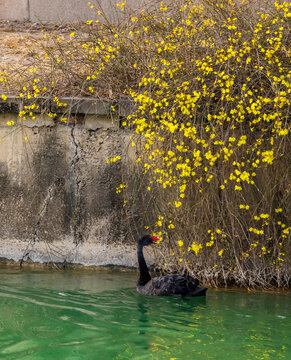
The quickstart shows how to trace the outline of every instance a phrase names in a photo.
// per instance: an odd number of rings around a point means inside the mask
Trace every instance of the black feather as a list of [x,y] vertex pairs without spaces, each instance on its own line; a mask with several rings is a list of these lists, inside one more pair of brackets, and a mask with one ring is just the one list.
[[159,296],[171,296],[175,295],[186,296],[205,296],[207,289],[199,286],[199,280],[188,275],[170,274],[163,276],[156,277],[151,279],[142,251],[144,246],[154,243],[149,240],[150,236],[146,235],[139,240],[138,247],[138,259],[140,271],[140,277],[139,281],[137,285],[137,291],[142,294],[146,295]]

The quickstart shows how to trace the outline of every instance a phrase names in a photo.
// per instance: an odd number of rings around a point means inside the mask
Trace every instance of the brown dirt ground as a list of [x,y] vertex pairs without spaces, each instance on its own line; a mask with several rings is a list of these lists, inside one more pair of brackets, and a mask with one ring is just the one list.
[[44,25],[36,23],[13,21],[8,21],[0,20],[0,75],[6,71],[10,72],[12,69],[16,69],[22,66],[28,65],[33,60],[33,56],[39,52],[47,40],[43,38],[43,33],[42,31],[63,36],[74,29],[74,25],[67,25],[55,26],[51,24]]
[[[13,21],[8,21],[0,20],[0,79],[7,76],[8,82],[0,82],[0,94],[16,94],[22,86],[21,84],[26,84],[26,80],[29,75],[28,69],[34,67],[37,62],[38,66],[42,60],[44,65],[46,62],[44,56],[40,56],[39,63],[36,59],[36,55],[44,54],[44,47],[50,47],[55,45],[53,38],[59,38],[61,42],[73,41],[76,39],[69,36],[72,31],[87,31],[84,27],[84,23],[64,24],[60,25]],[[106,91],[105,94],[101,89],[99,96],[111,96]],[[44,66],[42,75],[47,71],[51,71],[49,67]],[[51,35],[44,38],[44,34]]]

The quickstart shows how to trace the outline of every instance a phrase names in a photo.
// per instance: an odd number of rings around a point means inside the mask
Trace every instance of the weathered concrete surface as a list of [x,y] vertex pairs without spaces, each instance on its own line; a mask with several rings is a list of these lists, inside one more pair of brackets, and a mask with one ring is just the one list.
[[[97,16],[97,12],[88,5],[88,0],[5,0],[0,0],[0,20],[12,20],[37,22],[46,23],[69,23],[83,21],[90,19],[101,19],[100,16]],[[116,21],[121,20],[125,13],[121,11],[119,7],[116,6],[117,3],[122,3],[122,1],[116,0],[91,0],[92,5],[96,5],[97,1],[101,5],[102,11],[105,15],[105,17],[111,21]],[[160,2],[159,0],[154,1],[142,0],[126,0],[126,9],[129,11],[135,11],[154,6]],[[264,0],[256,0],[252,5],[254,9],[263,11],[262,9],[269,3]],[[163,2],[171,4],[174,0],[166,0]],[[241,0],[235,1],[240,4]]]
[[[88,5],[88,0],[19,0],[0,0],[0,19],[5,20],[17,20],[21,21],[28,20],[34,22],[48,22],[65,23],[83,21],[89,19],[98,19],[97,12]],[[116,5],[119,1],[115,0],[101,0],[99,2],[105,15],[112,20],[116,20],[124,15]],[[127,6],[133,9],[137,9],[147,4],[148,2],[144,0],[127,0]],[[92,5],[96,5],[96,1],[91,0]]]
[[11,20],[13,21],[18,20],[22,21],[27,20],[29,20],[29,1],[27,0],[0,0],[0,19],[7,20]]
[[[115,189],[121,182],[121,166],[120,162],[106,163],[107,159],[124,153],[129,140],[130,133],[126,130],[119,128],[117,120],[101,114],[93,115],[79,114],[80,119],[71,113],[68,124],[62,124],[44,115],[36,114],[36,120],[20,121],[16,112],[19,104],[5,101],[1,108],[11,112],[0,113],[0,256],[17,261],[29,258],[36,262],[70,262],[88,265],[112,265],[136,266],[135,240],[130,237],[127,231],[127,224],[124,218],[122,199],[116,195]],[[8,126],[6,121],[15,121],[15,126]]]
[[112,265],[116,266],[137,267],[135,250],[134,252],[132,246],[120,245],[112,246],[94,242],[85,242],[84,244],[77,246],[69,240],[57,241],[53,243],[49,244],[42,241],[36,243],[32,246],[27,242],[16,239],[11,240],[3,239],[0,248],[2,258],[8,259],[16,261],[20,261],[25,253],[29,250],[29,256],[25,256],[24,263],[29,259],[35,263],[60,263],[79,264],[87,266],[105,266]]

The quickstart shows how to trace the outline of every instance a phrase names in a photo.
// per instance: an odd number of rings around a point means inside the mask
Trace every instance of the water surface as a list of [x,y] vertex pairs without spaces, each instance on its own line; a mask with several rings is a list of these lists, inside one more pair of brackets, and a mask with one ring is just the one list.
[[251,293],[235,290],[209,290],[206,298],[194,298],[186,300],[176,297],[145,297],[135,292],[136,274],[131,272],[106,271],[76,272],[33,271],[13,269],[0,269],[0,359],[43,360],[72,360],[151,359],[192,359],[226,359],[291,359],[291,293],[272,294],[259,292]]

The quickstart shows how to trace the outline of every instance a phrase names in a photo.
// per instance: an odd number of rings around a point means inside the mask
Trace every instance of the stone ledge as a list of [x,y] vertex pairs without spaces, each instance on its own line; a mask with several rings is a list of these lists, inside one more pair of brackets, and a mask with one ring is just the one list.
[[[134,268],[138,267],[135,245],[125,245],[121,242],[113,245],[107,245],[100,242],[97,243],[88,241],[78,245],[74,244],[73,239],[65,238],[64,239],[53,242],[52,247],[58,249],[58,253],[48,251],[47,245],[45,241],[39,241],[32,245],[29,254],[29,260],[26,256],[23,260],[33,264],[47,264],[51,263],[62,264],[66,263],[84,266],[95,267],[103,266],[104,267],[113,266]],[[19,263],[27,251],[29,240],[9,239],[4,239],[0,238],[0,264],[11,263]],[[150,266],[156,263],[154,255],[152,251],[146,251],[148,265]]]
[[[59,106],[51,99],[47,97],[40,97],[29,100],[18,97],[14,95],[7,95],[7,100],[0,99],[0,112],[17,113],[25,108],[23,107],[35,104],[40,108],[30,110],[34,113],[41,113],[45,107],[47,111],[59,114],[78,115],[100,115],[107,116],[111,115],[124,117],[129,115],[133,110],[135,106],[134,101],[128,98],[117,100],[91,98],[79,97],[63,97],[59,98],[59,102],[62,103],[67,104],[67,106]],[[112,106],[115,110],[113,111]]]
[[29,119],[23,121],[19,118],[17,113],[6,113],[8,112],[3,113],[2,114],[0,110],[0,127],[4,126],[7,127],[7,125],[6,125],[8,121],[13,121],[15,125],[19,124],[23,125],[27,128],[42,127],[54,127],[56,124],[52,118],[45,114],[37,114],[35,120]]
[[[11,118],[15,123],[19,122],[18,113],[23,110],[25,106],[29,106],[36,104],[39,108],[30,110],[36,117],[36,120],[28,119],[22,124],[28,127],[55,126],[58,118],[63,117],[67,118],[67,123],[71,124],[84,126],[85,129],[94,131],[100,128],[119,128],[120,118],[128,116],[134,109],[135,105],[134,101],[128,98],[117,100],[89,98],[75,97],[63,97],[59,99],[60,103],[68,105],[64,106],[59,106],[52,100],[46,97],[40,97],[32,99],[25,99],[17,97],[13,95],[7,95],[7,100],[0,99],[0,122],[5,122],[7,117]],[[47,115],[47,111],[57,114],[56,119]]]

